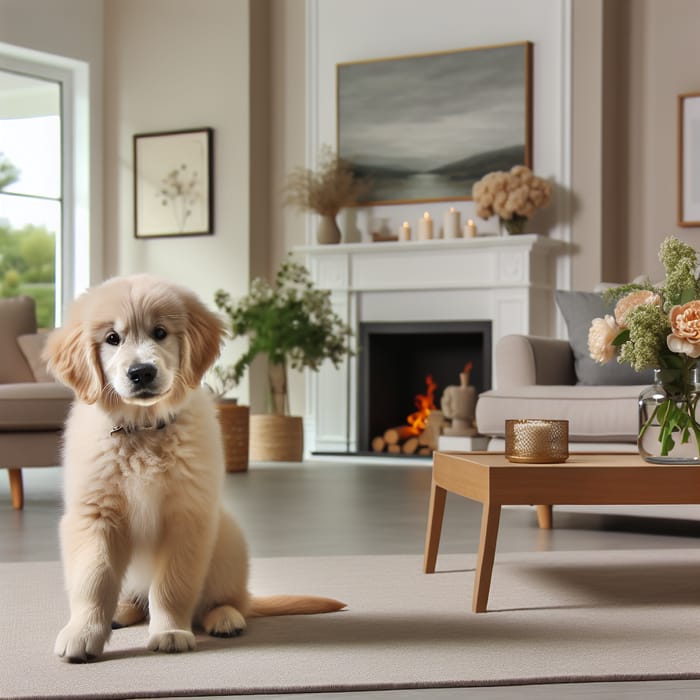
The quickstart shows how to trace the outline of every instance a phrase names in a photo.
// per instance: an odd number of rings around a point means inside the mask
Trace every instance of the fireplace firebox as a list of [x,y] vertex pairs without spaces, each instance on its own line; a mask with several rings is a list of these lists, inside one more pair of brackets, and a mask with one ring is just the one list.
[[437,386],[434,397],[436,407],[440,408],[440,397],[447,386],[459,384],[459,376],[467,363],[471,363],[470,381],[478,393],[491,388],[491,321],[433,321],[427,322],[375,322],[361,323],[359,330],[358,379],[358,451],[368,453],[373,438],[396,426],[405,425],[407,416],[416,410],[416,396],[426,393],[426,381],[429,376]]

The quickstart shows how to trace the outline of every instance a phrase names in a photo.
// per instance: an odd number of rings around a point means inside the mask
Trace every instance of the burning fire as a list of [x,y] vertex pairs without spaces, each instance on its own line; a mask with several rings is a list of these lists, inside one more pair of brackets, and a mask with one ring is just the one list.
[[418,410],[407,417],[407,423],[410,427],[414,435],[420,435],[426,427],[428,417],[432,410],[436,409],[433,398],[437,385],[433,380],[431,374],[425,378],[426,384],[426,394],[418,394],[415,398],[415,405]]

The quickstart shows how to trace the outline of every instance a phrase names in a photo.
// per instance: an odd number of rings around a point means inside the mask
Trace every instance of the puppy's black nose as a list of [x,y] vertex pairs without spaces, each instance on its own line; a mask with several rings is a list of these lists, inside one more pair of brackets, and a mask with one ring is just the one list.
[[157,370],[156,366],[150,363],[138,363],[129,367],[127,371],[127,376],[134,385],[147,386],[153,382],[157,374]]

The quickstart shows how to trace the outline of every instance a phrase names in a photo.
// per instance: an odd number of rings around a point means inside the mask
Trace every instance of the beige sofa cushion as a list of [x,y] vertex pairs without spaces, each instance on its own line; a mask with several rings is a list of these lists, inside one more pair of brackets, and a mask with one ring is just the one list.
[[536,385],[500,389],[484,392],[479,397],[476,409],[476,422],[480,433],[490,436],[503,437],[505,432],[505,419],[539,418],[546,419],[564,419],[569,421],[569,438],[571,442],[635,442],[638,430],[638,397],[645,385],[590,386]]
[[17,338],[22,335],[36,333],[35,302],[31,297],[23,296],[4,299],[0,299],[0,327],[2,331],[0,335],[0,384],[15,382],[35,382],[34,376],[17,343]]
[[17,338],[17,342],[24,357],[30,367],[36,382],[50,382],[54,380],[47,370],[46,364],[42,359],[41,354],[48,338],[48,332],[39,332],[37,333],[22,335]]
[[0,433],[14,430],[25,431],[60,430],[62,429],[73,399],[71,390],[55,382],[33,382],[0,385]]

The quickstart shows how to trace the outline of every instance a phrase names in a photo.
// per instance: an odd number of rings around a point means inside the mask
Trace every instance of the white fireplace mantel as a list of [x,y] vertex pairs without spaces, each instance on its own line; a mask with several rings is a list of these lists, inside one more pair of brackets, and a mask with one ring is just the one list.
[[[534,234],[501,237],[495,236],[445,240],[344,244],[295,248],[295,254],[303,256],[317,287],[330,289],[334,311],[358,333],[361,323],[374,322],[491,320],[493,349],[502,336],[509,334],[555,335],[555,312],[553,294],[556,284],[556,257],[569,251],[567,243]],[[305,430],[305,443],[309,452],[357,452],[357,358],[350,357],[337,370],[327,361],[319,372],[308,373]]]

